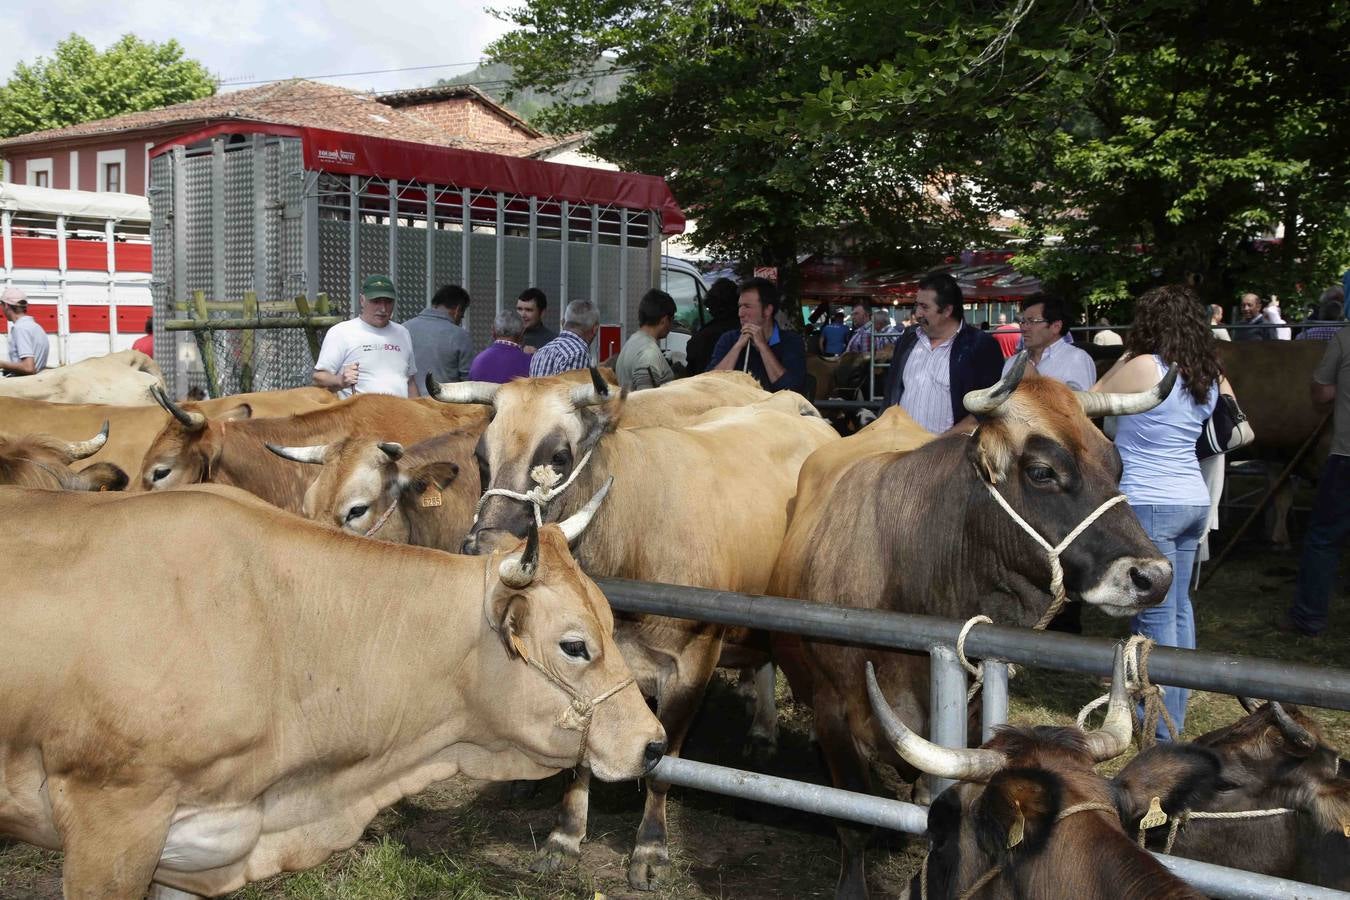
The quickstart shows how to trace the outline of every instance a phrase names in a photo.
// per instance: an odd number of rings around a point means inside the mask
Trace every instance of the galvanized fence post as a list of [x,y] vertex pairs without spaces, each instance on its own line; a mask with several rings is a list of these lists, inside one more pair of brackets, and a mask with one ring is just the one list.
[[994,728],[1008,722],[1009,682],[1009,664],[998,660],[983,660],[983,686],[981,696],[981,743],[989,740],[993,735]]
[[[966,676],[953,647],[934,643],[929,649],[931,670],[930,687],[930,740],[939,745],[956,748],[965,748],[967,738],[967,687]],[[927,775],[930,797],[934,798],[953,782],[949,779],[940,778]]]

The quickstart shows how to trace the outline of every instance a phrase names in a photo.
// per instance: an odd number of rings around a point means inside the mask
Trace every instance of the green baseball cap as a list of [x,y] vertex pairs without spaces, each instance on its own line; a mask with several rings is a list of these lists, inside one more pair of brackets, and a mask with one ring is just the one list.
[[368,300],[381,298],[396,300],[396,294],[394,284],[388,275],[382,274],[370,274],[362,281],[361,292]]

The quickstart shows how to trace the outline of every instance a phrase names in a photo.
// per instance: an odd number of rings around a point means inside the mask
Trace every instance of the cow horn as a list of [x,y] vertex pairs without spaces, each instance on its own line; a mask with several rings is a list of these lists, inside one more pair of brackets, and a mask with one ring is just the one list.
[[1304,726],[1294,720],[1278,701],[1271,701],[1269,704],[1273,712],[1277,724],[1281,732],[1287,740],[1305,750],[1313,750],[1319,742]]
[[324,444],[311,446],[287,447],[266,443],[265,447],[273,453],[283,458],[297,462],[311,464],[324,464],[328,445]]
[[461,382],[443,385],[437,382],[432,374],[428,373],[425,381],[428,395],[444,403],[479,404],[492,405],[501,385],[489,382]]
[[570,398],[574,407],[579,408],[604,402],[609,398],[610,392],[609,386],[604,380],[596,367],[592,366],[589,368],[592,384],[574,387],[571,392]]
[[1016,355],[1006,375],[989,388],[971,391],[964,395],[963,401],[965,408],[972,414],[993,416],[1013,393],[1024,376],[1029,357],[1028,351],[1023,350]]
[[1105,416],[1120,416],[1147,412],[1160,404],[1169,396],[1178,377],[1178,370],[1175,363],[1155,386],[1145,391],[1137,393],[1101,393],[1089,391],[1074,392],[1087,418],[1099,418]]
[[1237,696],[1236,698],[1246,713],[1249,715],[1257,711],[1263,701],[1255,698],[1241,696]]
[[392,461],[398,461],[404,454],[404,448],[401,443],[393,442],[381,442],[376,446]]
[[159,405],[169,413],[187,430],[191,432],[201,431],[206,427],[207,419],[202,413],[185,411],[174,402],[159,385],[152,385],[150,389],[152,395]]
[[524,588],[530,585],[534,579],[539,557],[539,539],[538,526],[531,522],[527,532],[525,549],[521,554],[508,556],[499,567],[499,575],[502,582],[512,588]]
[[85,459],[95,453],[104,446],[108,437],[110,425],[109,421],[105,420],[99,433],[92,438],[84,441],[68,442],[67,451],[72,461]]
[[588,526],[593,516],[607,496],[614,479],[611,475],[588,502],[579,511],[558,523],[570,545],[578,539]]
[[1131,740],[1133,724],[1126,688],[1123,647],[1117,643],[1114,657],[1111,689],[1106,716],[1101,728],[1085,735],[1089,751],[1097,762],[1113,759],[1127,749]]
[[986,782],[1005,766],[1006,758],[996,751],[984,749],[952,749],[933,744],[911,731],[894,712],[880,690],[871,661],[866,664],[867,689],[874,713],[878,718],[887,737],[901,757],[920,771],[941,777],[973,782]]

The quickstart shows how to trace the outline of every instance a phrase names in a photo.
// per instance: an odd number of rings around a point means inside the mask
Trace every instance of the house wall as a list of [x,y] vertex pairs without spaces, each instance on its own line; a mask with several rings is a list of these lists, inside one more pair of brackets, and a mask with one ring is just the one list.
[[415,105],[399,105],[401,110],[413,113],[455,136],[469,138],[475,141],[492,142],[526,141],[532,137],[516,123],[487,109],[477,100],[470,98],[455,98]]
[[11,179],[14,183],[28,184],[28,161],[51,158],[52,164],[52,179],[49,187],[60,189],[71,189],[75,187],[71,178],[71,150],[78,151],[78,190],[98,191],[100,171],[98,161],[100,151],[125,151],[122,192],[145,195],[146,191],[146,144],[158,139],[153,136],[137,135],[134,139],[113,135],[104,141],[75,143],[69,142],[52,142],[9,151],[5,156],[10,165]]

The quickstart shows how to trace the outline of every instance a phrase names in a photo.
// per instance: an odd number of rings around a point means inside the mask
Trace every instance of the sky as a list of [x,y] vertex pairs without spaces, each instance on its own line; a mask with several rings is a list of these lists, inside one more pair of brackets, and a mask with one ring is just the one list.
[[200,61],[223,82],[222,91],[247,86],[241,82],[413,67],[437,67],[412,71],[362,75],[322,80],[351,88],[384,91],[425,85],[472,70],[489,42],[507,31],[507,25],[489,15],[482,0],[324,0],[302,3],[273,0],[233,0],[227,3],[190,3],[162,0],[95,2],[75,0],[0,0],[0,20],[6,24],[0,47],[0,83],[8,79],[17,63],[51,55],[57,43],[76,31],[103,50],[126,32],[157,43],[176,38],[189,57]]

